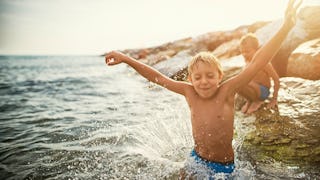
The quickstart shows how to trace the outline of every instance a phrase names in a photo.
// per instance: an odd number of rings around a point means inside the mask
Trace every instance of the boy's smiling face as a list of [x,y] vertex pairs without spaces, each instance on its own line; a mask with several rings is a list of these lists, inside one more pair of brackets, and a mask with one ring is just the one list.
[[203,98],[209,98],[213,96],[215,94],[220,82],[222,79],[222,75],[218,72],[217,67],[214,66],[206,62],[202,62],[200,61],[193,67],[191,75],[190,74],[189,79],[198,95]]

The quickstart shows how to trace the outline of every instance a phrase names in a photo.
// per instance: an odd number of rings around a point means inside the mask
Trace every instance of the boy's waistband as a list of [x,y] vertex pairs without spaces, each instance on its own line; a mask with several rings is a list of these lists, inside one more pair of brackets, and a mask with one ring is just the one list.
[[232,160],[232,162],[221,163],[223,162],[217,162],[211,161],[204,159],[198,155],[194,149],[193,150],[191,153],[191,156],[194,158],[197,163],[200,163],[204,165],[210,169],[215,173],[226,173],[230,174],[234,171],[235,167],[235,166]]
[[211,161],[204,158],[199,155],[195,150],[194,148],[191,153],[191,156],[193,156],[200,159],[200,160],[205,162],[208,163],[215,163],[220,164],[225,166],[234,164],[234,163],[233,159],[232,161],[225,162]]

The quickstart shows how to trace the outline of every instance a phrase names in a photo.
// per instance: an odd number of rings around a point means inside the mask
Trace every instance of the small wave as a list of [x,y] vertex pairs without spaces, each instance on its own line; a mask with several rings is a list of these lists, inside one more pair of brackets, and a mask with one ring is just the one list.
[[89,139],[81,143],[81,145],[86,146],[95,146],[108,145],[112,145],[117,146],[133,144],[138,141],[136,139],[136,138],[130,134],[117,134],[112,136],[108,135],[108,137],[101,137],[101,135],[99,135],[92,137]]
[[5,105],[1,105],[0,108],[0,112],[17,111],[15,110],[18,110],[20,107],[21,109],[21,106],[16,104],[3,104]]
[[12,86],[10,83],[0,83],[0,90],[10,89]]

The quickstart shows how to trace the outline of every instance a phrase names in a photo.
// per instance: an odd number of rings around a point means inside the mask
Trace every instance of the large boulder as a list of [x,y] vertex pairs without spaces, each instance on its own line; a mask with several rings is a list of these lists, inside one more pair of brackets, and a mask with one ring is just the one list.
[[229,41],[222,44],[213,51],[213,54],[219,59],[227,59],[241,54],[239,47],[240,38],[239,40],[238,38]]
[[249,151],[250,159],[257,163],[265,161],[271,158],[275,160],[296,166],[313,165],[320,165],[320,114],[319,110],[320,104],[320,81],[314,81],[297,78],[287,77],[281,79],[282,84],[279,93],[279,110],[273,111],[263,108],[256,112],[255,115],[256,119],[250,123],[249,122],[248,117],[240,118],[240,121],[244,122],[246,127],[253,126],[252,131],[247,134],[244,141],[245,143],[245,151]]
[[306,39],[313,39],[319,37],[320,33],[320,6],[318,1],[318,6],[307,6],[303,8],[302,8],[298,15],[298,17],[303,23],[302,27],[303,26],[307,36]]
[[306,79],[315,80],[319,80],[320,78],[320,38],[319,38],[304,43],[299,46],[298,47],[298,48],[293,51],[289,58],[288,63],[287,72],[287,76],[292,77],[300,77]]

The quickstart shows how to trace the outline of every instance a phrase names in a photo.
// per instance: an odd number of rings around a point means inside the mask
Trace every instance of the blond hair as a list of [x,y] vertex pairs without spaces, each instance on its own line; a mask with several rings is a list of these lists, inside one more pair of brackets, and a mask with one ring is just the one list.
[[249,33],[241,37],[240,42],[240,47],[244,45],[249,45],[253,48],[258,49],[259,47],[259,41],[255,34],[251,33]]
[[188,68],[188,73],[189,77],[191,75],[193,70],[195,66],[198,62],[204,62],[209,64],[217,68],[219,74],[222,75],[223,75],[223,71],[220,63],[216,57],[212,53],[208,52],[200,52],[193,57],[189,63]]

